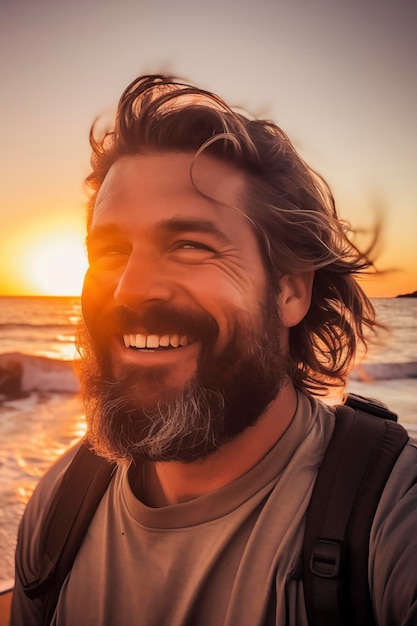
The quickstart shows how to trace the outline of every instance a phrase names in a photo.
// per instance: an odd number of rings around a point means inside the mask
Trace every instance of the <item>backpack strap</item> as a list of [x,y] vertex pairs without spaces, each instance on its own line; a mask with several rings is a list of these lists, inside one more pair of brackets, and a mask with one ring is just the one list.
[[[375,512],[385,484],[399,455],[409,438],[405,429],[395,422],[397,416],[380,405],[357,396],[348,396],[345,405],[336,408],[335,429],[318,474],[307,514],[303,553],[303,576],[304,592],[309,625],[314,626],[371,626],[375,624],[368,582],[369,535]],[[386,419],[376,419],[375,414]]]
[[33,598],[44,596],[44,624],[49,626],[55,609],[61,588],[71,568],[95,512],[110,482],[116,466],[97,456],[84,440],[66,471],[46,516],[41,535],[40,546],[41,561],[40,576],[22,587],[28,597]]

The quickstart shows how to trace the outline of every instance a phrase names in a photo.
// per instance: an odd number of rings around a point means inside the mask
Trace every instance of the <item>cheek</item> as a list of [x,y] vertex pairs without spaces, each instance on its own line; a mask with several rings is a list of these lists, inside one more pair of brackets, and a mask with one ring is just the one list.
[[233,338],[239,336],[241,340],[246,342],[250,333],[260,331],[262,312],[261,298],[263,294],[261,289],[256,291],[252,290],[242,291],[239,290],[223,289],[219,287],[216,291],[209,291],[202,288],[195,296],[196,302],[215,319],[218,326],[217,351],[220,352],[228,345]]
[[[194,293],[199,298],[208,302],[218,303],[238,309],[253,309],[264,291],[265,282],[263,276],[255,275],[249,266],[243,268],[239,267],[235,267],[230,262],[229,266],[221,267],[212,266],[208,265],[200,270],[197,276],[193,277],[192,282],[188,280],[188,286]],[[183,286],[187,286],[185,282]]]
[[115,287],[114,282],[108,279],[104,280],[102,276],[99,277],[90,267],[85,275],[81,296],[81,304],[83,316],[88,327],[105,308],[108,303],[112,301]]

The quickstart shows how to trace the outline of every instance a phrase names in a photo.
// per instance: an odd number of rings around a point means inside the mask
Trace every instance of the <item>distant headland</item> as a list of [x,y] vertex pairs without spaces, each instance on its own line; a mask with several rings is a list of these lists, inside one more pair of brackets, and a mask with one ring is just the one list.
[[414,292],[406,294],[402,294],[395,296],[398,298],[416,298],[417,296],[417,291],[414,291]]

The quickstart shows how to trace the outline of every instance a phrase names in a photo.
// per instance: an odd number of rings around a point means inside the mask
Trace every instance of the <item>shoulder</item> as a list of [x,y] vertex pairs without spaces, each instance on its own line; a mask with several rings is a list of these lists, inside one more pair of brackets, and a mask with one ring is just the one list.
[[18,538],[16,550],[16,575],[12,601],[11,624],[15,626],[43,623],[43,604],[41,598],[29,599],[24,592],[24,586],[32,580],[36,580],[40,572],[41,554],[40,540],[43,526],[47,513],[64,475],[81,444],[80,442],[64,454],[50,469],[39,482],[26,508],[19,527]]
[[371,590],[378,622],[382,624],[392,624],[417,623],[417,580],[415,574],[415,565],[417,561],[417,483],[417,441],[411,438],[400,455],[388,480],[379,504],[371,531],[369,569]]
[[416,489],[417,481],[417,439],[410,438],[399,456],[397,461],[386,484],[376,515],[375,521],[382,521],[390,512],[393,505],[397,505],[412,497]]

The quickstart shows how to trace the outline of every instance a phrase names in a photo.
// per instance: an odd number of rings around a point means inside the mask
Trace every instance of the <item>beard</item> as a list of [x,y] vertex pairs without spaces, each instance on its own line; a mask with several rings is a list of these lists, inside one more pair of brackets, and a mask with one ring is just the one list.
[[[77,342],[80,355],[78,368],[87,421],[87,439],[97,454],[118,464],[146,459],[155,462],[177,461],[187,463],[204,458],[254,424],[279,392],[288,379],[287,357],[283,345],[282,325],[276,306],[275,298],[270,296],[256,322],[256,326],[247,319],[236,324],[234,333],[227,345],[218,355],[215,350],[218,331],[217,323],[207,313],[174,310],[172,305],[154,305],[142,314],[124,308],[116,309],[105,324],[96,323],[88,329],[84,322],[80,327]],[[164,378],[165,368],[143,368],[133,365],[114,366],[105,348],[109,327],[120,332],[129,322],[133,328],[136,321],[158,333],[158,327],[165,331],[168,323],[172,328],[181,328],[181,333],[202,340],[195,376],[179,389],[166,389],[161,382]],[[141,391],[146,390],[147,402],[141,400]],[[157,389],[149,403],[149,389]]]

